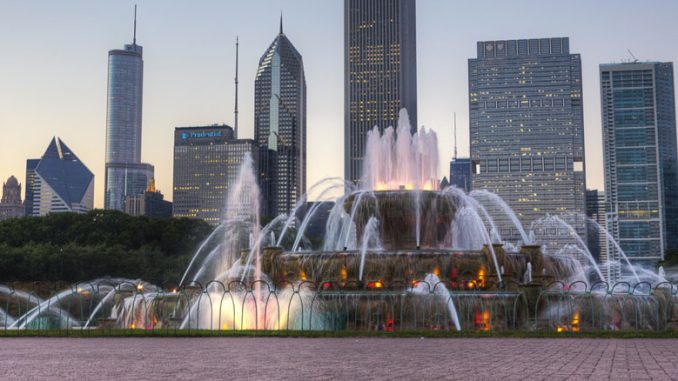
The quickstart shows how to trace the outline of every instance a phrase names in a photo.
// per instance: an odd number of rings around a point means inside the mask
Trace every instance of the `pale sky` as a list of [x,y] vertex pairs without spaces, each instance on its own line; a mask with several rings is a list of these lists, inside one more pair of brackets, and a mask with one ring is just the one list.
[[[173,127],[233,122],[234,40],[240,35],[240,136],[252,138],[254,77],[259,58],[276,35],[281,9],[284,14],[284,31],[303,56],[308,89],[308,185],[326,177],[343,175],[343,0],[195,0],[191,1],[139,0],[137,42],[144,47],[143,160],[155,165],[158,188],[171,200]],[[418,0],[417,5],[418,101],[419,123],[438,132],[442,175],[446,175],[453,150],[452,114],[457,111],[459,156],[468,155],[467,59],[475,56],[476,41],[569,36],[571,52],[582,55],[586,144],[587,188],[603,188],[598,64],[630,59],[628,48],[641,60],[678,61],[678,1],[571,0],[567,1],[487,1]],[[26,158],[40,158],[52,136],[59,136],[96,175],[95,207],[103,206],[104,157],[106,118],[107,52],[131,42],[134,1],[120,0],[93,1],[89,0],[0,0],[0,181],[14,175],[24,184]]]

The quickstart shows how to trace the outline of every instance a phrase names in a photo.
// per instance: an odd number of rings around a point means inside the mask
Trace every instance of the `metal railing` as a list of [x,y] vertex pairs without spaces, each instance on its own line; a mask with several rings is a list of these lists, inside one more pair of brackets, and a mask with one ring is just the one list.
[[499,287],[488,283],[455,283],[415,281],[390,284],[378,281],[361,284],[339,284],[335,282],[302,282],[273,285],[261,280],[251,283],[214,281],[204,284],[194,282],[178,287],[172,283],[165,283],[160,286],[135,281],[102,280],[93,282],[81,282],[60,290],[23,284],[24,291],[14,285],[0,286],[0,330],[108,330],[123,329],[146,330],[214,330],[358,331],[456,330],[471,331],[505,331],[509,330],[582,332],[597,330],[670,330],[678,316],[678,287],[669,283],[608,284],[604,282],[591,284],[554,282],[544,287]]

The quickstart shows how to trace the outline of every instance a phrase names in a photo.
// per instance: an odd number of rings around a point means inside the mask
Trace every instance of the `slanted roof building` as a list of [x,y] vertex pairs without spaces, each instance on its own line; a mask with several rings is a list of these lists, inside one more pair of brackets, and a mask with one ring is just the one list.
[[27,179],[31,179],[27,192],[26,199],[31,201],[31,206],[26,208],[31,216],[42,216],[50,213],[65,212],[85,213],[93,208],[94,175],[66,145],[60,139],[54,137],[44,154],[39,160],[27,160]]

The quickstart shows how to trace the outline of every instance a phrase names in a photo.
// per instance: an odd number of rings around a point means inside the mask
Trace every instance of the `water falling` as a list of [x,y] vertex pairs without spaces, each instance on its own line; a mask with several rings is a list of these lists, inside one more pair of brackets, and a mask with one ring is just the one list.
[[377,250],[381,249],[381,243],[379,239],[378,222],[377,218],[371,217],[368,221],[362,237],[361,244],[361,250],[359,271],[359,275],[358,280],[361,281],[363,280],[363,275],[365,263],[365,259],[368,249]]

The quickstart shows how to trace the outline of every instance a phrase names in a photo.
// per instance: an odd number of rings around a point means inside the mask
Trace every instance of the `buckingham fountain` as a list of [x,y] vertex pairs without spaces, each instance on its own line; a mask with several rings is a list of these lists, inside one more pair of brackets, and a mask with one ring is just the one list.
[[[53,295],[44,296],[12,287],[0,286],[0,327],[7,329],[124,329],[397,331],[412,330],[464,330],[481,331],[514,330],[573,332],[592,330],[675,330],[678,290],[659,272],[634,266],[610,236],[607,243],[620,254],[622,261],[597,263],[573,226],[587,218],[575,215],[545,216],[525,229],[511,209],[499,196],[483,189],[468,194],[454,187],[439,189],[437,138],[434,131],[422,128],[412,135],[407,114],[403,109],[397,128],[373,129],[368,134],[363,176],[358,186],[333,177],[315,184],[299,201],[295,209],[262,226],[258,216],[260,196],[251,157],[246,157],[236,184],[229,191],[225,220],[198,248],[180,282],[158,285],[140,280],[105,278],[73,285]],[[305,233],[322,205],[330,207],[322,241],[313,243]],[[511,222],[521,238],[513,243],[502,239],[496,221]],[[318,200],[306,211],[307,199]]]

